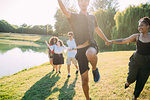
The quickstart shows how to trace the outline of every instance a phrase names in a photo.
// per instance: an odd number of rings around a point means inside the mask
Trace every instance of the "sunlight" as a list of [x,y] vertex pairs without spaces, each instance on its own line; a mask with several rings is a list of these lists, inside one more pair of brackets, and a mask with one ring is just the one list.
[[[51,24],[53,27],[55,23],[55,19],[54,16],[56,12],[56,11],[59,7],[57,1],[58,0],[0,0],[0,20],[4,19],[5,20],[9,22],[10,24],[17,25],[21,25],[25,23],[29,25],[42,25]],[[119,10],[123,10],[129,6],[130,5],[137,5],[141,3],[145,3],[149,1],[147,0],[129,0],[131,1],[118,0],[119,4]],[[77,1],[75,0],[66,0],[67,1],[66,4],[68,4],[68,7],[72,7],[72,8],[77,10],[78,12],[79,10],[79,8],[75,5],[77,5]],[[92,1],[94,0],[91,0],[90,6],[92,6]],[[65,0],[62,0],[64,2],[65,4]]]

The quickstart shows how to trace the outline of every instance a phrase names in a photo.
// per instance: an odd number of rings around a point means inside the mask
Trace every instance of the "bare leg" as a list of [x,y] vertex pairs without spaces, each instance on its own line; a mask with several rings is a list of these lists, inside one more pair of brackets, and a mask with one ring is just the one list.
[[68,73],[69,75],[70,73],[70,65],[67,65]]
[[56,72],[58,72],[58,69],[59,65],[56,65]]
[[60,70],[62,65],[59,65],[59,72]]
[[55,65],[53,63],[53,58],[50,58],[50,63],[53,67],[53,71],[55,69]]
[[84,93],[84,94],[86,98],[86,100],[90,100],[89,93],[89,84],[88,86],[89,79],[88,74],[88,70],[84,72],[81,76],[82,82],[82,86]]
[[96,49],[92,47],[91,47],[86,51],[86,55],[88,59],[88,60],[91,64],[92,66],[92,70],[96,70],[97,62],[97,60]]
[[133,100],[137,100],[137,99],[134,95],[132,99]]
[[79,69],[77,65],[75,65],[76,69],[78,70]]

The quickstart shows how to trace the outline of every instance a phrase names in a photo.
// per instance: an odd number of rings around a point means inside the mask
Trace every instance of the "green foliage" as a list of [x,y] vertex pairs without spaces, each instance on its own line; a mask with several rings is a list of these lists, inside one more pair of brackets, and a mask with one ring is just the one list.
[[[97,19],[98,25],[104,33],[108,39],[111,39],[112,28],[115,24],[114,18],[115,12],[115,11],[110,9],[108,10],[99,9],[99,10],[95,12],[95,15]],[[98,43],[98,47],[101,49],[109,49],[112,47],[105,46],[105,44],[103,40],[97,35],[95,35],[96,41]]]
[[[150,4],[142,4],[138,6],[131,6],[125,10],[121,12],[117,12],[114,18],[115,20],[116,25],[113,28],[111,36],[112,36],[112,39],[125,38],[135,33],[138,33],[137,26],[138,28],[138,20],[142,18],[143,17],[147,16],[150,17]],[[115,50],[130,50],[135,49],[135,44],[131,43],[133,44],[125,44],[121,45],[113,44],[112,49]]]
[[69,23],[67,19],[61,11],[62,10],[58,9],[55,15],[56,22],[55,25],[55,30],[56,28],[55,33],[58,35],[56,36],[61,35],[68,32],[69,31],[71,31]]
[[15,26],[11,25],[7,22],[4,20],[0,20],[0,32],[15,32]]
[[0,32],[5,32],[20,33],[35,34],[48,35],[52,35],[53,34],[53,30],[51,25],[41,25],[29,26],[26,24],[25,23],[20,26],[21,27],[15,26],[10,24],[4,20],[0,20]]
[[112,9],[117,10],[118,6],[118,1],[116,0],[94,0],[94,8],[97,9]]

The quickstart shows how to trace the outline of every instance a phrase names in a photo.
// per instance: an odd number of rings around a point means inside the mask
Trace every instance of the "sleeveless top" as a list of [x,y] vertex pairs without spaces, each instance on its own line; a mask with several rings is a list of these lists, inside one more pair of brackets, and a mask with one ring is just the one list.
[[138,53],[142,55],[150,55],[150,42],[147,42],[145,43],[139,40],[139,35],[138,37],[138,41],[137,39],[136,44],[137,48],[136,46],[137,50],[137,54]]

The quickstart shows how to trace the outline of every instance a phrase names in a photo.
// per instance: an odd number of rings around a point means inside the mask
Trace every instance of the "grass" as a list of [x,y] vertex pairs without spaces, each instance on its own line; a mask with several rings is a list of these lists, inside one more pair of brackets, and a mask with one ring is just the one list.
[[[81,83],[81,79],[80,75],[75,76],[75,67],[71,65],[71,76],[68,80],[67,77],[67,68],[66,64],[63,65],[61,69],[61,74],[56,74],[52,72],[52,66],[49,65],[49,63],[45,63],[45,64],[28,69],[22,71],[10,76],[7,76],[0,78],[0,100],[53,100],[85,100],[85,98],[82,89]],[[127,74],[128,70],[128,60],[131,55],[134,51],[120,51],[118,52],[109,52],[99,53],[98,56],[98,67],[100,71],[101,75],[101,79],[100,82],[95,84],[93,81],[93,78],[91,70],[91,68],[89,72],[89,77],[90,95],[92,98],[92,100],[131,100],[133,91],[134,91],[134,85],[136,84],[132,84],[129,88],[125,90],[124,88],[124,84],[126,81]],[[149,78],[139,98],[139,100],[150,100],[150,80]]]
[[[45,45],[45,40],[49,41],[50,37],[52,37],[52,35],[42,35],[30,34],[16,33],[0,33],[0,41],[1,45],[2,43],[6,44],[10,44],[12,41],[13,43],[12,44],[14,44],[19,45],[17,44],[21,45],[22,43],[22,45],[27,44],[27,42],[30,42],[38,44],[41,43],[39,44],[43,43],[42,44],[44,43]],[[67,37],[61,36],[57,37],[62,40],[62,42],[63,40],[65,44],[66,43]],[[6,40],[11,40],[9,41],[4,41]],[[21,41],[20,43],[16,43],[20,41]],[[35,45],[30,45],[33,46]],[[24,42],[22,42],[23,40]],[[26,43],[24,43],[25,41]],[[28,44],[27,46],[29,46]]]
[[26,41],[22,41],[14,40],[16,41],[10,40],[0,40],[0,44],[7,44],[11,45],[14,44],[15,45],[28,46],[40,47],[40,45],[33,42]]
[[41,37],[37,35],[31,35],[23,34],[19,33],[21,34],[11,33],[1,33],[0,35],[0,39],[5,39],[14,40],[18,40],[31,41],[36,41],[40,39]]

